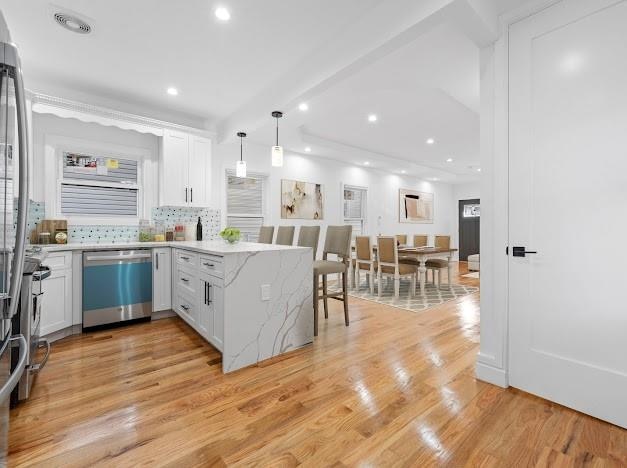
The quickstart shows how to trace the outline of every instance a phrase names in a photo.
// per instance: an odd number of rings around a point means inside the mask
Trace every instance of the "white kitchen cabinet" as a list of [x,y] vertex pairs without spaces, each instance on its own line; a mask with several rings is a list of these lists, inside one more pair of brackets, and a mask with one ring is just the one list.
[[201,293],[199,313],[199,325],[201,332],[218,350],[223,351],[224,325],[224,303],[223,280],[210,275],[201,275],[201,282],[202,288]]
[[162,139],[160,163],[160,206],[190,206],[203,207],[208,205],[211,185],[211,140],[198,136],[176,131],[166,130]]
[[172,301],[171,288],[172,284],[171,277],[171,248],[155,248],[152,250],[153,278],[153,312],[168,310],[172,309]]
[[42,289],[43,295],[42,300],[41,327],[41,335],[44,336],[63,329],[72,326],[73,311],[72,292],[72,252],[55,252],[48,255],[43,264],[49,266],[51,270],[51,275],[42,282]]

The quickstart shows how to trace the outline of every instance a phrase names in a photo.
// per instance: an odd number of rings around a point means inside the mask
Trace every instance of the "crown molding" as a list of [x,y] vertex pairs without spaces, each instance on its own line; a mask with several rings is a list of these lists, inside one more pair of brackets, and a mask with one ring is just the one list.
[[55,115],[64,118],[72,118],[89,123],[96,123],[106,126],[114,126],[126,130],[132,130],[142,133],[149,133],[158,136],[163,136],[165,130],[173,130],[197,135],[210,138],[215,138],[215,132],[177,124],[108,108],[84,103],[59,97],[30,91],[26,91],[26,97],[32,102],[32,112]]

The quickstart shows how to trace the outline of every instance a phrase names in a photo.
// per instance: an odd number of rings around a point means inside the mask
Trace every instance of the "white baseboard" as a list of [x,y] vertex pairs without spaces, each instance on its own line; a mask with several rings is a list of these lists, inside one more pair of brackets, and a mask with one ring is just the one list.
[[477,361],[475,369],[475,374],[478,379],[501,387],[505,388],[509,387],[508,376],[507,372],[505,370],[491,366],[487,364]]

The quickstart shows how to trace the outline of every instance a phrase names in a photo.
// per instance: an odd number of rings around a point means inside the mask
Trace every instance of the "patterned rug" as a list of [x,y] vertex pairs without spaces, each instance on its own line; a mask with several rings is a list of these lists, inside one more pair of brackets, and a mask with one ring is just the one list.
[[[453,284],[450,290],[446,285],[442,285],[441,290],[431,283],[425,284],[425,296],[419,295],[419,284],[417,287],[417,294],[410,298],[408,296],[410,281],[401,279],[399,297],[395,299],[393,281],[382,280],[383,288],[381,298],[377,294],[377,285],[375,284],[374,295],[370,294],[368,283],[366,279],[362,277],[361,285],[359,289],[349,289],[348,295],[358,298],[387,305],[414,312],[421,312],[425,310],[479,291],[478,287],[457,284]],[[329,290],[338,290],[334,283],[329,282]]]

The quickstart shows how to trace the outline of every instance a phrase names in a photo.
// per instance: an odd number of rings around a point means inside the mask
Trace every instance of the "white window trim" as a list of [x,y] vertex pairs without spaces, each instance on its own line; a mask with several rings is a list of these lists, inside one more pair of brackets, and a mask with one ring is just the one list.
[[[138,225],[140,220],[149,217],[150,207],[147,207],[145,202],[146,172],[143,167],[151,157],[151,153],[148,149],[73,138],[59,135],[53,135],[45,134],[44,139],[44,196],[46,217],[56,219],[66,219],[70,225],[110,225],[131,226]],[[138,184],[123,184],[126,188],[138,188],[138,216],[95,216],[75,215],[67,216],[61,212],[61,183],[72,183],[72,179],[63,179],[63,158],[65,152],[69,152],[108,156],[113,158],[137,160],[138,164]],[[95,183],[81,179],[75,182],[85,185],[110,186],[122,186],[122,184],[108,183]]]
[[342,218],[343,222],[347,219],[360,219],[358,218],[344,218],[344,189],[355,190],[361,190],[365,191],[365,199],[362,203],[362,212],[363,216],[361,219],[363,220],[362,231],[364,232],[368,232],[368,199],[369,187],[365,186],[361,186],[353,184],[343,183],[342,181],[340,189],[340,204],[342,212]]

